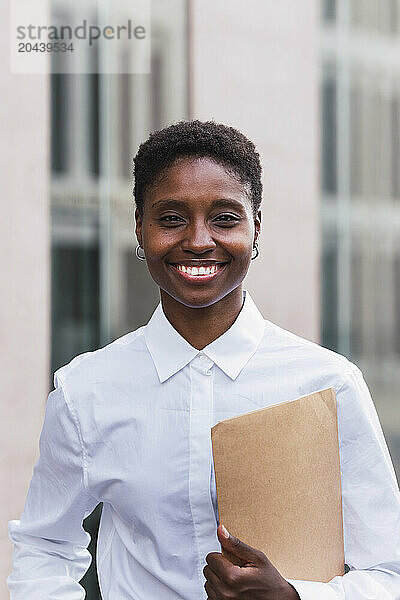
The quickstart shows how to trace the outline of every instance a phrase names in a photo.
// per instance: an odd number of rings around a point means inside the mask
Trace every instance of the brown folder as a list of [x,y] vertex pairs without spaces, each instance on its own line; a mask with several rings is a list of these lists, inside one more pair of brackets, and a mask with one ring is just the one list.
[[334,390],[330,388],[298,399],[261,409],[220,422],[211,429],[220,522],[235,536],[253,547],[262,550],[285,578],[327,582],[335,576],[344,574],[344,549],[336,399]]

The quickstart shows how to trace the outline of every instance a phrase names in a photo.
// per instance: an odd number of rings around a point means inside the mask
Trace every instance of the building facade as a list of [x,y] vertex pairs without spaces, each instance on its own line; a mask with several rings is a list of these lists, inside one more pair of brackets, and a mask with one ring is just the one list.
[[398,476],[400,472],[400,413],[398,401],[400,378],[400,72],[400,3],[396,0],[386,0],[379,3],[366,0],[351,1],[329,0],[322,3],[321,42],[321,212],[323,248],[322,257],[322,343],[347,356],[362,369],[375,401]]

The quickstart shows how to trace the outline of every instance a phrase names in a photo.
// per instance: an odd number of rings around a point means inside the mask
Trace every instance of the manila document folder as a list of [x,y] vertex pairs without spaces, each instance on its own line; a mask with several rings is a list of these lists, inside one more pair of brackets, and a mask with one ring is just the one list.
[[[335,576],[344,574],[344,556],[341,488],[336,400],[334,389],[330,388],[298,399],[258,410],[219,422],[211,430],[219,516],[219,520],[232,534],[251,546],[263,551],[284,578],[328,582]],[[225,555],[234,562],[234,557]]]

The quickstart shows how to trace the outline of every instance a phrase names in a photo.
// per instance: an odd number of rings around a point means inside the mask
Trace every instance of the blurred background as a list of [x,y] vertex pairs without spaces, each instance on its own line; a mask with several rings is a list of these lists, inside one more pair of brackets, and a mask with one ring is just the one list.
[[[246,284],[266,318],[348,357],[362,369],[374,399],[398,477],[400,473],[400,191],[400,0],[312,0],[300,3],[293,0],[151,0],[151,74],[95,74],[11,75],[8,63],[8,20],[1,22],[0,150],[2,200],[0,250],[2,281],[0,300],[0,336],[2,524],[0,538],[2,583],[11,569],[11,547],[7,535],[7,520],[20,517],[37,452],[46,399],[54,371],[80,353],[97,348],[147,322],[158,301],[158,294],[143,264],[135,258],[131,163],[140,142],[153,130],[183,118],[213,119],[238,127],[257,144],[264,166],[263,228],[259,258],[253,263]],[[47,11],[68,21],[68,1],[52,0],[38,19],[46,23]],[[88,600],[100,600],[93,562],[84,580]],[[92,553],[101,506],[84,523],[92,537]],[[0,599],[8,598],[3,582]],[[9,2],[0,0],[7,13]]]

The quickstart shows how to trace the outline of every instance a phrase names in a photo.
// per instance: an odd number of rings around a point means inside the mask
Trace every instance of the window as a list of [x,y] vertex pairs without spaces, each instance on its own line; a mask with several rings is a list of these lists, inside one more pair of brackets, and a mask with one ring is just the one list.
[[323,0],[322,5],[322,17],[324,21],[333,22],[336,20],[336,11],[337,9],[336,4],[336,0]]
[[[329,27],[322,27],[321,152],[322,220],[322,338],[324,345],[346,355],[362,369],[375,401],[395,467],[400,475],[400,431],[398,427],[398,388],[400,384],[400,273],[399,245],[400,149],[400,116],[399,73],[390,67],[397,59],[397,42],[393,44],[393,35],[399,36],[398,23],[399,0],[378,2],[371,0],[357,0],[347,3],[342,0],[340,19],[336,19],[335,28],[348,43],[338,46]],[[330,3],[323,2],[321,7],[327,16]],[[340,124],[340,138],[335,130]]]
[[322,179],[323,191],[331,194],[335,194],[337,190],[336,139],[336,81],[330,78],[324,81],[322,89]]
[[67,363],[77,354],[97,348],[99,344],[99,252],[98,247],[86,247],[69,245],[61,246],[56,245],[52,251],[52,373],[61,366]]
[[333,350],[338,350],[338,325],[337,270],[337,247],[336,242],[332,240],[331,243],[324,245],[322,257],[322,345]]
[[68,169],[68,156],[67,151],[69,143],[69,131],[68,126],[69,114],[68,93],[69,75],[54,72],[51,76],[51,168],[54,173],[65,173]]
[[391,185],[391,196],[395,199],[400,199],[400,167],[399,169],[400,162],[400,101],[399,97],[393,97],[391,103],[391,158],[392,156],[391,167],[392,176]]

